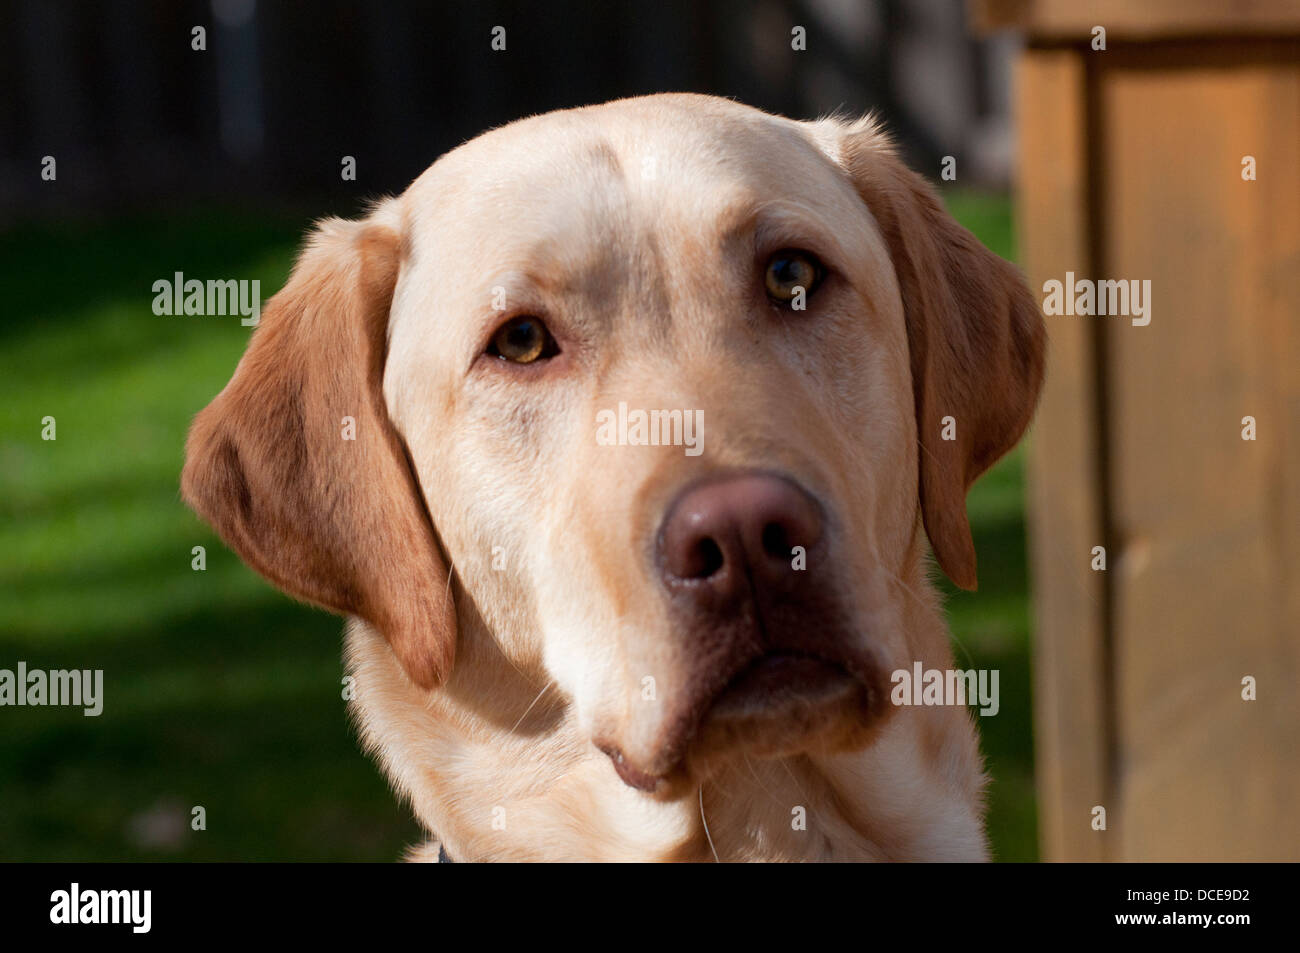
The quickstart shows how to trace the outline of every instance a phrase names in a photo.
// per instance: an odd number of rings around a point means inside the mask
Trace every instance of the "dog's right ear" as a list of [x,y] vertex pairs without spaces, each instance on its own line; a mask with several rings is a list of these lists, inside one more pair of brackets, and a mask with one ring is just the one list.
[[361,617],[383,634],[408,676],[421,688],[433,688],[448,674],[455,655],[456,627],[447,565],[442,557],[402,440],[388,417],[382,393],[388,318],[402,254],[396,221],[385,221],[382,208],[365,221],[324,221],[311,237],[284,289],[269,301],[248,348],[226,388],[196,417],[188,439],[182,481],[183,497],[250,566],[290,594],[335,611]]

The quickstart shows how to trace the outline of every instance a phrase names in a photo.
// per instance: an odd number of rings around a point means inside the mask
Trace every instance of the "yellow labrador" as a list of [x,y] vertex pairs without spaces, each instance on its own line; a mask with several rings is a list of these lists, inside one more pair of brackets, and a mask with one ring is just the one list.
[[1018,439],[1030,420],[1044,367],[1042,318],[1018,273],[956,224],[870,121],[795,122],[716,97],[665,94],[536,116],[489,132],[443,156],[399,197],[382,201],[361,221],[326,220],[312,235],[286,287],[271,300],[232,381],[196,419],[187,445],[184,497],[251,566],[290,594],[348,615],[347,658],[362,736],[434,838],[411,856],[463,860],[984,860],[978,739],[965,706],[903,707],[891,703],[891,672],[952,668],[948,634],[927,569],[926,534],[941,567],[959,586],[974,588],[977,564],[964,505],[967,487]]

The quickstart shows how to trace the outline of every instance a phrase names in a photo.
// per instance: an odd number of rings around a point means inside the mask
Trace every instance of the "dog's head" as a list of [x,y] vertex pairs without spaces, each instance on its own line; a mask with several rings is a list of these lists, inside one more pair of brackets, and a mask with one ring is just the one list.
[[448,676],[468,619],[516,668],[557,684],[584,732],[632,786],[669,795],[721,757],[841,749],[865,744],[888,712],[888,673],[921,657],[905,621],[922,579],[922,523],[941,566],[959,586],[975,586],[975,554],[964,506],[967,487],[1020,437],[1031,416],[1043,370],[1042,318],[1016,271],[958,226],[870,123],[797,123],[708,96],[654,96],[533,118],[487,133],[440,159],[401,196],[357,222],[328,221],[316,231],[286,287],[271,301],[231,382],[194,423],[183,480],[185,497],[253,567],[291,594],[364,619],[384,635],[415,687],[432,690]]

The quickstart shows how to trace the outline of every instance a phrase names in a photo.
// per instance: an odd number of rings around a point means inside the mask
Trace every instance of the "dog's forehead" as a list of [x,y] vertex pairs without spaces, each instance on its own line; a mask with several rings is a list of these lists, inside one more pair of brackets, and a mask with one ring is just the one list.
[[817,129],[725,100],[686,94],[638,98],[535,116],[485,133],[440,158],[404,196],[416,246],[452,247],[476,260],[524,258],[547,246],[559,251],[577,244],[600,248],[631,230],[687,224],[693,230],[725,230],[763,203],[778,202],[805,209],[815,220],[832,221],[858,209],[850,183],[818,141]]

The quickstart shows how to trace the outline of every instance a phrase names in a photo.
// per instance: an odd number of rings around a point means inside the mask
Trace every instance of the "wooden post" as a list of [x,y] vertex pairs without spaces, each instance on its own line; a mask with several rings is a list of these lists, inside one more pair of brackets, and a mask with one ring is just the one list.
[[[1046,316],[1050,339],[1048,381],[1031,440],[1029,509],[1035,613],[1036,748],[1043,857],[1050,860],[1300,860],[1300,5],[1292,2],[979,0],[971,5],[978,28],[1020,27],[1028,40],[1017,67],[1018,243],[1030,283],[1042,300],[1048,280],[1150,280],[1149,325],[1131,316]],[[1092,570],[1094,546],[1105,547],[1106,570]],[[1094,830],[1094,807],[1106,808],[1106,830]],[[1255,679],[1256,700],[1242,699],[1246,678]],[[1246,417],[1253,418],[1257,439],[1243,439]]]

